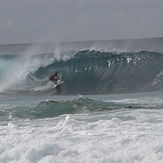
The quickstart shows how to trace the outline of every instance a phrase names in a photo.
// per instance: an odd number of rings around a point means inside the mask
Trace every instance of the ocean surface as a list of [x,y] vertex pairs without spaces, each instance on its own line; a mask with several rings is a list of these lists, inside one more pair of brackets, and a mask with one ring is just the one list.
[[[0,163],[105,163],[163,163],[163,38],[154,38],[152,39],[117,40],[105,41],[90,41],[63,43],[29,44],[0,45]],[[52,82],[47,79],[56,71],[58,71],[59,76],[63,81],[59,94]]]

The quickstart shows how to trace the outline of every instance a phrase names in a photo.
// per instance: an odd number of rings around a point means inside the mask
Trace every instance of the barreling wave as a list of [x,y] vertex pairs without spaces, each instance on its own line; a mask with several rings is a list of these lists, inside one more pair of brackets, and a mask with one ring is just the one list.
[[61,94],[98,94],[121,93],[128,93],[142,91],[150,91],[155,90],[162,89],[163,83],[163,55],[162,53],[146,51],[119,51],[100,50],[90,49],[85,49],[81,50],[72,51],[74,50],[58,52],[23,56],[25,55],[1,55],[0,58],[0,92],[17,93],[28,93],[47,94],[51,94],[56,93],[53,84],[48,81],[49,76],[56,71],[59,71],[59,76],[63,79],[64,83]]

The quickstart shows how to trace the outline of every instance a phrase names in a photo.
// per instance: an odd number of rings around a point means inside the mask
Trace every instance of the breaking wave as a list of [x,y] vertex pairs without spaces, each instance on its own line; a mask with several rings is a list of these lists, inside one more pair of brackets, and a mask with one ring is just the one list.
[[111,51],[107,50],[85,49],[79,50],[59,51],[52,53],[48,53],[32,55],[0,55],[0,92],[7,93],[22,93],[51,94],[55,93],[55,91],[53,83],[49,82],[48,79],[50,75],[57,71],[64,82],[62,89],[62,94],[99,94],[122,93],[128,93],[142,91],[150,91],[155,90],[162,89],[163,83],[163,55],[162,53],[146,51]]

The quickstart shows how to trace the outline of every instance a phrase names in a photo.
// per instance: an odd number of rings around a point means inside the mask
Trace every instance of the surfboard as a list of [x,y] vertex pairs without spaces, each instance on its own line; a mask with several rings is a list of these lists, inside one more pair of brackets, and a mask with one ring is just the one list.
[[61,87],[63,85],[64,81],[62,81],[58,80],[57,84],[54,85],[55,89],[57,87]]
[[58,89],[57,88],[61,87],[61,84],[56,84],[55,83],[54,88]]
[[62,81],[58,81],[58,84],[55,84],[54,86],[56,90],[56,93],[59,94],[61,93],[62,86],[64,82]]

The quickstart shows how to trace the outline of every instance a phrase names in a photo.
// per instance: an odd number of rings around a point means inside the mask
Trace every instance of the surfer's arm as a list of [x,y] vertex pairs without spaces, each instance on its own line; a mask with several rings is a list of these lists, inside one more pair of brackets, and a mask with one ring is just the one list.
[[58,76],[57,74],[57,78],[60,80],[61,80]]

